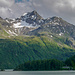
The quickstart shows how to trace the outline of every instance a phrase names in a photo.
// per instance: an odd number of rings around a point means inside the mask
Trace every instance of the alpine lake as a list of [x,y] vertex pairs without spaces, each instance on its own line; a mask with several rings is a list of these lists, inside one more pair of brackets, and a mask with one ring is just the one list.
[[0,71],[0,75],[75,75],[75,71],[70,70],[68,71],[16,71],[10,70],[6,70],[4,71]]

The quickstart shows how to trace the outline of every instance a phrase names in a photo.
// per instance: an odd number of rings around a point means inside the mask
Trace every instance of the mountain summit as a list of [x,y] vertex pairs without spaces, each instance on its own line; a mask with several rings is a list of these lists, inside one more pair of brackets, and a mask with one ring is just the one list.
[[36,11],[32,11],[32,12],[25,13],[18,19],[20,19],[21,25],[28,27],[39,27],[37,26],[42,25],[43,21],[43,19]]

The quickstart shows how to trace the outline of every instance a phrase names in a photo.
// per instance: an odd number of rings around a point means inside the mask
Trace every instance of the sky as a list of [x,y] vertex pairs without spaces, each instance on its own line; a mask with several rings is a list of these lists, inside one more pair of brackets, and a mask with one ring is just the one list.
[[57,16],[62,18],[70,23],[75,25],[75,0],[0,0],[0,16],[3,18],[15,18],[19,17],[24,13],[30,12],[34,10],[36,10],[43,18],[54,17],[52,16]]

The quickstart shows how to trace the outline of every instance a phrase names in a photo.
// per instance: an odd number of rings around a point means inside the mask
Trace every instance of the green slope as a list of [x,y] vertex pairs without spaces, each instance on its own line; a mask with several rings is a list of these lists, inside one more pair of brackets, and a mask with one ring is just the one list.
[[0,68],[14,68],[18,65],[23,63],[27,61],[38,60],[49,59],[53,59],[53,58],[55,59],[64,60],[69,57],[73,55],[75,55],[75,50],[66,45],[61,46],[56,43],[58,42],[56,42],[50,38],[49,38],[45,36],[38,37],[34,36],[28,37],[30,36],[25,37],[21,36],[23,37],[19,37],[8,39],[0,39]]

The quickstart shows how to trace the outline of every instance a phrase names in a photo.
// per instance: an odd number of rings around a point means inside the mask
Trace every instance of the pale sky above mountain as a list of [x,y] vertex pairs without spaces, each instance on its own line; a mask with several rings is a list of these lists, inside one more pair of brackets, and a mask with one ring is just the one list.
[[36,10],[39,14],[45,18],[56,16],[60,17],[69,22],[73,24],[75,24],[75,0],[0,0],[0,16],[4,18],[8,17],[9,18],[15,18],[16,16],[16,18],[21,16],[23,13],[33,11],[31,10]]

